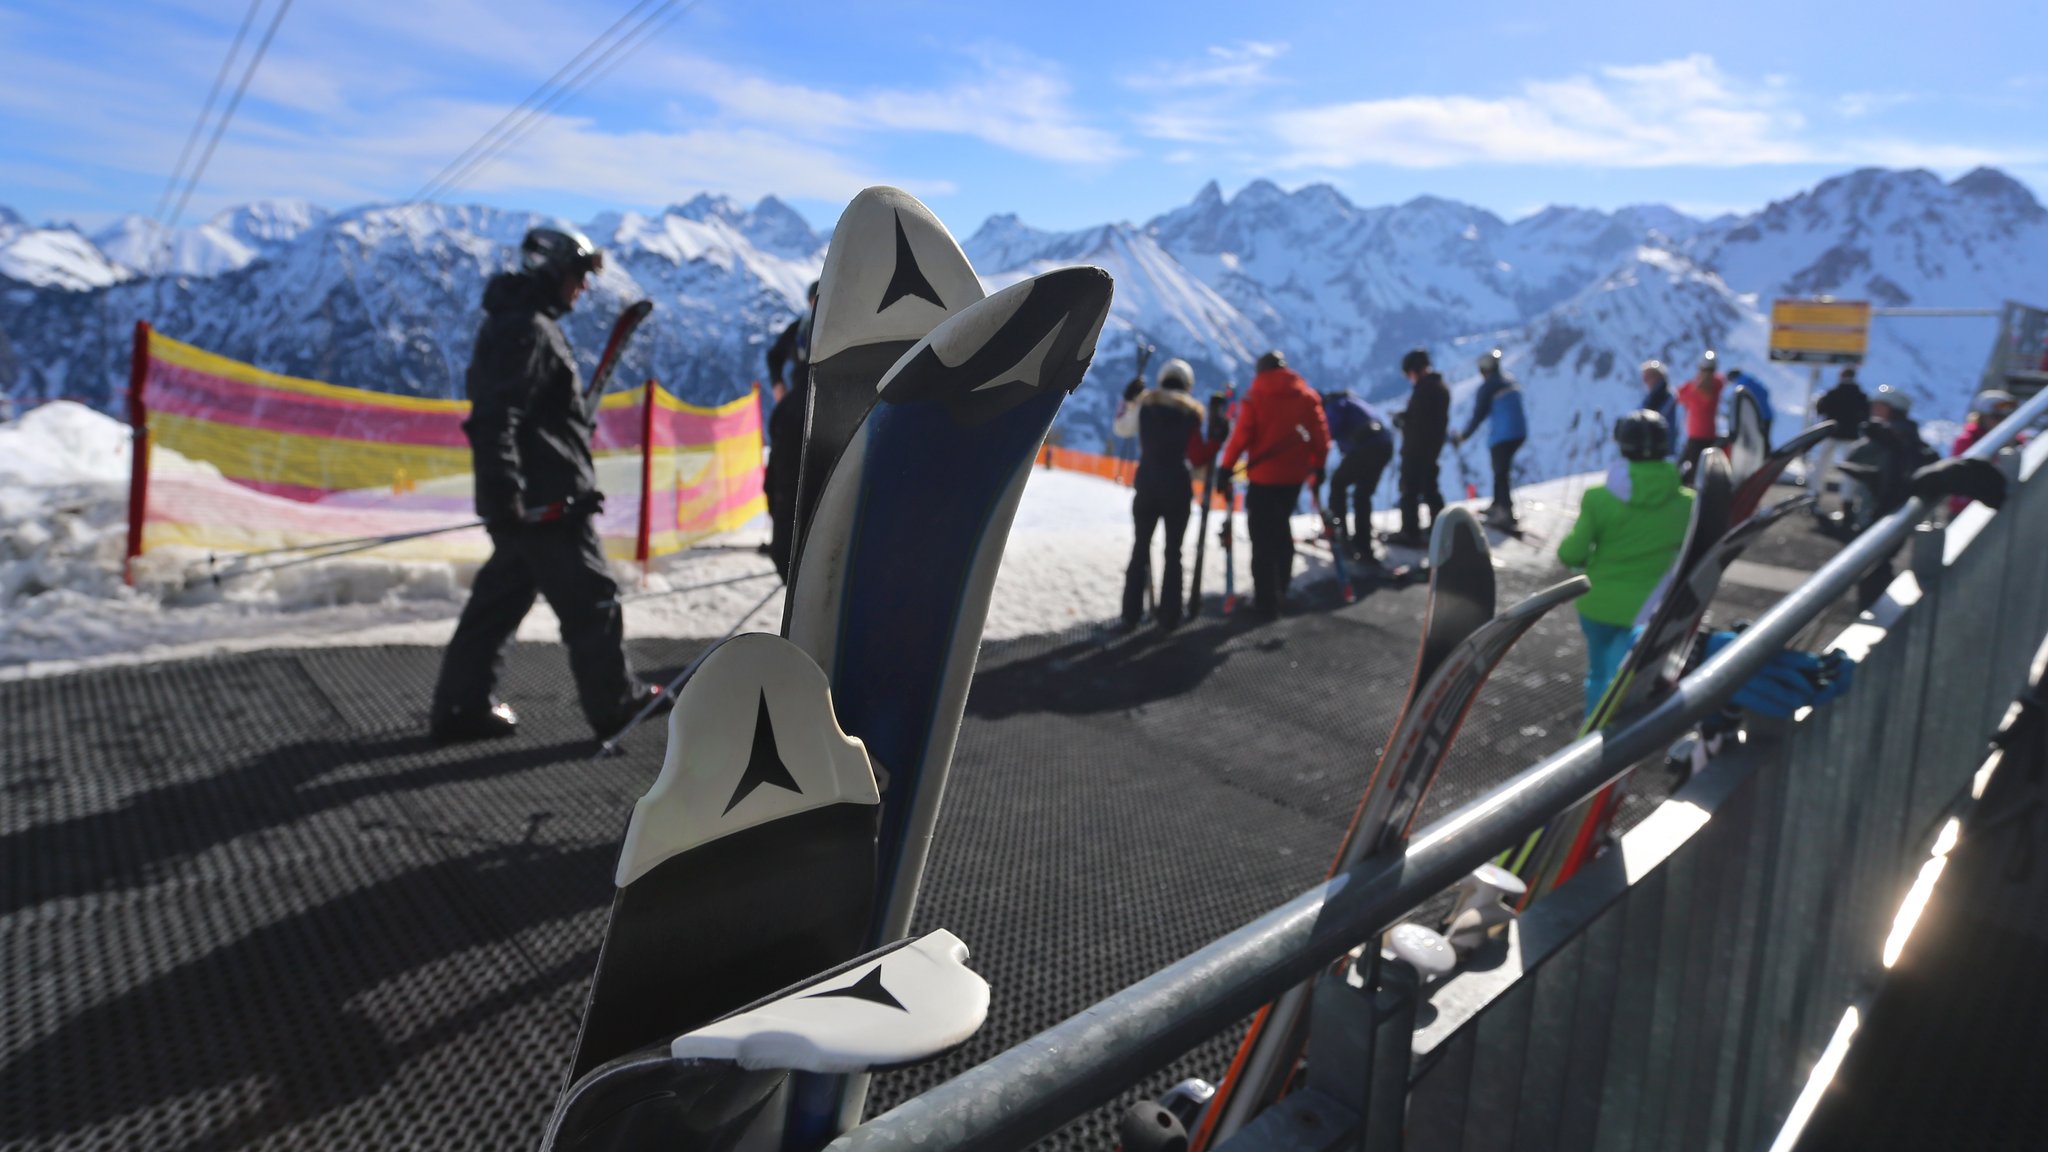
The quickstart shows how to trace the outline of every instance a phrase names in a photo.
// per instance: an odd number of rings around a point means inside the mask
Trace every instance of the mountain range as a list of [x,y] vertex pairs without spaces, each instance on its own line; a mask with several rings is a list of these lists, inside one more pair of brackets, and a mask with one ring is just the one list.
[[[1850,171],[1758,211],[1703,220],[1654,204],[1604,211],[1556,206],[1511,222],[1478,207],[1426,196],[1395,206],[1359,207],[1326,184],[1286,191],[1262,179],[1227,197],[1212,181],[1187,204],[1145,222],[1045,232],[1010,214],[987,219],[962,244],[991,288],[1061,264],[1097,263],[1116,277],[1115,309],[1088,380],[1054,433],[1070,445],[1100,447],[1140,341],[1195,364],[1199,391],[1246,379],[1259,352],[1277,346],[1317,388],[1347,387],[1398,408],[1407,386],[1394,368],[1407,348],[1430,347],[1461,398],[1475,383],[1475,354],[1498,345],[1524,386],[1532,421],[1531,479],[1604,460],[1605,427],[1639,395],[1638,362],[1661,358],[1681,380],[1707,346],[1767,382],[1782,416],[1803,419],[1808,371],[1765,359],[1771,299],[1826,294],[1891,307],[1994,308],[2008,298],[2038,303],[2048,283],[2048,214],[2024,185],[1991,168],[1946,181],[1923,169]],[[300,201],[244,205],[172,235],[138,215],[90,235],[65,225],[34,226],[0,207],[0,394],[28,401],[65,395],[111,409],[125,385],[129,330],[142,317],[166,334],[277,371],[400,393],[459,396],[485,277],[505,266],[525,229],[553,218],[477,206],[369,206],[336,213]],[[571,339],[590,362],[619,306],[645,296],[657,309],[621,366],[621,382],[652,376],[700,402],[730,398],[764,375],[762,350],[795,314],[829,239],[772,196],[750,207],[706,194],[657,214],[609,213],[580,226],[608,251],[607,268],[569,321]],[[1923,417],[1959,419],[1997,331],[1994,319],[1896,317],[1876,320],[1864,380],[1896,384],[1919,398]]]

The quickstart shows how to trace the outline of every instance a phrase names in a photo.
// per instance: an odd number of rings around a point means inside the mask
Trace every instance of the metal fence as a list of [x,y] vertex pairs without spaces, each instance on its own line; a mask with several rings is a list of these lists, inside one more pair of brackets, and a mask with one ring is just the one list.
[[[1196,953],[843,1136],[833,1149],[1021,1150],[1318,971],[1702,720],[1870,570],[1910,543],[1913,572],[1841,643],[1867,652],[1853,692],[1805,722],[1762,733],[1742,754],[1722,759],[1570,884],[1530,909],[1496,954],[1433,992],[1416,1031],[1405,1140],[1413,1148],[1751,1148],[1783,1115],[1843,1003],[1871,972],[1915,842],[1969,774],[2048,622],[2048,484],[2037,476],[2048,443],[2034,444],[2003,512],[1969,509],[1948,530],[1915,529],[1932,509],[1918,499],[1870,528],[1632,725],[1582,738],[1425,830],[1399,858],[1370,858]],[[1329,1089],[1349,1100],[1296,1092],[1292,1111],[1238,1135],[1241,1147],[1398,1146],[1402,1128],[1388,1124],[1387,1071],[1409,1074],[1355,1034],[1347,1037],[1357,1074]],[[1988,458],[2048,416],[2044,392],[1971,452]],[[1383,1034],[1411,1030],[1413,998],[1402,1008],[1367,1002],[1364,1016]],[[1374,1123],[1359,1123],[1368,1097],[1376,1100]]]

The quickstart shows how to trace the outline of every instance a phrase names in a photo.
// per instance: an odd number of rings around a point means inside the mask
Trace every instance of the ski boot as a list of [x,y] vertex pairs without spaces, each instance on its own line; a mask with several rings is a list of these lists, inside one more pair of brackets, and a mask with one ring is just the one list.
[[464,707],[435,708],[430,720],[430,739],[437,745],[502,738],[514,734],[519,719],[509,704],[491,698],[483,707]]

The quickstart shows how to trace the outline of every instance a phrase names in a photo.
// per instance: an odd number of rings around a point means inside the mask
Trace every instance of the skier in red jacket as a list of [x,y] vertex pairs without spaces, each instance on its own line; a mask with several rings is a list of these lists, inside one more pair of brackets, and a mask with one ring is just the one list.
[[1276,350],[1259,357],[1256,374],[1219,463],[1228,473],[1241,458],[1247,461],[1246,517],[1250,544],[1255,609],[1266,619],[1277,619],[1291,574],[1294,551],[1289,519],[1300,497],[1301,485],[1324,468],[1329,438],[1320,398],[1299,375],[1287,368],[1282,354]]
[[1685,482],[1690,485],[1698,461],[1706,449],[1717,444],[1719,439],[1717,416],[1726,379],[1718,370],[1718,355],[1711,349],[1703,353],[1697,374],[1679,387],[1676,398],[1685,415],[1686,435],[1680,462],[1680,468]]

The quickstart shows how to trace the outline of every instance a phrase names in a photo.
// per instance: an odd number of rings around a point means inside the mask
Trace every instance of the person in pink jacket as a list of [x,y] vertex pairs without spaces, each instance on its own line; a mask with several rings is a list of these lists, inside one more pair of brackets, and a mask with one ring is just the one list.
[[1705,450],[1719,443],[1717,416],[1726,380],[1719,372],[1716,353],[1710,349],[1703,353],[1696,376],[1679,387],[1676,400],[1685,413],[1686,436],[1679,467],[1687,484],[1692,482],[1698,460]]

